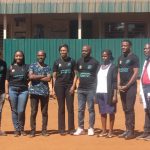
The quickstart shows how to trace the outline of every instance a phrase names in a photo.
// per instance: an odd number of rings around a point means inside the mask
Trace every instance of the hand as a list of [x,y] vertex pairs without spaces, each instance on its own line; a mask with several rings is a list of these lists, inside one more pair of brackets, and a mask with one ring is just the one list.
[[69,91],[71,95],[72,94],[73,94],[75,89],[74,85],[73,87],[72,85]]
[[5,93],[5,99],[8,100],[9,98],[9,94],[7,93]]
[[124,85],[126,86],[120,86],[118,87],[119,91],[124,92],[128,89],[128,86]]
[[113,96],[112,103],[114,104],[118,102],[117,96]]

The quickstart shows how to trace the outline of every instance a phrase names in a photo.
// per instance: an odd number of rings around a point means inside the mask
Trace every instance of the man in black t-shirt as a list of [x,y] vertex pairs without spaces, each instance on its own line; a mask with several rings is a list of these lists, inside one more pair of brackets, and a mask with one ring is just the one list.
[[82,49],[82,56],[77,62],[77,68],[79,80],[78,93],[78,128],[74,134],[75,135],[80,135],[84,133],[84,114],[86,105],[86,101],[88,105],[89,117],[89,125],[88,134],[89,136],[94,135],[94,131],[95,115],[94,104],[94,100],[96,88],[96,77],[97,71],[99,64],[95,59],[90,56],[91,52],[91,47],[87,45],[84,45]]
[[[0,137],[2,135],[6,135],[6,133],[2,131],[1,130],[1,122],[2,110],[4,102],[5,92],[5,82],[7,69],[6,64],[7,63],[0,58]],[[0,54],[1,56],[1,51]]]
[[119,135],[120,138],[124,138],[127,140],[132,139],[136,136],[134,136],[135,120],[134,104],[135,104],[137,89],[137,84],[136,82],[138,74],[139,66],[139,60],[137,56],[131,52],[131,48],[132,44],[129,40],[123,40],[121,46],[123,54],[119,57],[118,62],[118,88],[120,92],[120,95],[124,112],[125,114],[125,120],[126,130],[123,134]]

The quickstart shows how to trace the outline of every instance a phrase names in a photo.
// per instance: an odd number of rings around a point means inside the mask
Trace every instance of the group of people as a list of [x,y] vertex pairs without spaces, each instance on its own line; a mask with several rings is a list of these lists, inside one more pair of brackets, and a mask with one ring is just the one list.
[[[69,49],[68,45],[64,44],[59,47],[60,56],[54,63],[52,71],[49,66],[45,63],[46,53],[42,50],[37,51],[37,62],[30,65],[25,64],[25,60],[24,53],[19,50],[15,52],[12,64],[7,69],[6,62],[0,59],[0,126],[1,124],[1,116],[4,99],[8,99],[10,103],[12,114],[12,119],[14,127],[14,136],[17,137],[21,135],[27,135],[24,130],[25,118],[25,111],[28,98],[30,94],[31,107],[30,126],[31,128],[30,137],[35,137],[36,133],[36,115],[37,115],[39,100],[41,105],[42,119],[42,130],[41,135],[48,136],[47,128],[48,118],[49,86],[49,82],[53,79],[54,90],[57,98],[58,106],[58,133],[63,136],[69,134],[76,136],[83,134],[85,134],[84,123],[84,119],[86,104],[87,103],[89,115],[89,121],[88,136],[94,136],[95,113],[94,104],[97,103],[99,108],[99,112],[101,117],[102,131],[98,136],[101,137],[106,137],[110,138],[114,136],[113,132],[113,128],[115,120],[116,106],[118,100],[117,93],[119,91],[125,117],[125,124],[126,130],[117,137],[124,138],[127,140],[135,138],[134,130],[135,126],[135,118],[134,105],[136,100],[137,86],[137,81],[139,66],[139,61],[138,56],[131,51],[132,43],[128,40],[123,40],[121,43],[122,54],[118,59],[118,65],[113,64],[114,59],[111,50],[107,49],[103,50],[100,55],[102,62],[100,63],[91,56],[91,47],[88,45],[84,45],[82,49],[82,56],[77,62],[69,56]],[[150,65],[150,44],[146,44],[144,48],[144,53],[146,57],[141,78],[140,90],[145,112],[145,121],[144,132],[136,139],[145,139],[150,140]],[[74,116],[74,92],[77,87],[78,101],[78,127],[75,131]],[[66,103],[68,114],[68,129],[66,133],[65,120],[65,103]],[[108,132],[106,126],[107,122],[107,115],[109,115],[109,129]],[[0,129],[0,135],[6,135],[6,133]],[[77,80],[79,82],[78,86],[76,87]]]

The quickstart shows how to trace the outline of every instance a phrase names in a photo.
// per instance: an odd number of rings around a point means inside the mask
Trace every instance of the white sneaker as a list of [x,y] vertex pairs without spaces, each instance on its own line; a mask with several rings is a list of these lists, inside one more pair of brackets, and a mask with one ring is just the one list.
[[86,132],[83,131],[85,130],[83,129],[79,127],[78,127],[76,131],[75,131],[73,135],[79,136],[77,135],[82,135]]
[[89,136],[93,136],[94,134],[94,129],[93,128],[89,128],[88,130],[88,134]]

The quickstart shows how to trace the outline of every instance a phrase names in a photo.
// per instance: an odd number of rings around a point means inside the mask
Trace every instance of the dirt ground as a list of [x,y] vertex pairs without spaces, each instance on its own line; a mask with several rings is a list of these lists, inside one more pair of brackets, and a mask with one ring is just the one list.
[[[23,137],[24,136],[17,137],[17,138],[13,136],[13,127],[11,118],[11,114],[10,107],[8,101],[6,101],[4,107],[3,112],[2,125],[2,129],[8,132],[8,136],[4,137],[0,137],[0,150],[11,150],[9,149],[16,150],[61,150],[99,150],[97,149],[106,150],[112,150],[116,149],[127,150],[149,150],[150,148],[150,141],[146,141],[138,140],[135,139],[127,141],[123,139],[119,139],[118,137],[111,138],[111,139],[99,137],[98,139],[97,135],[101,129],[100,115],[99,114],[97,105],[95,105],[96,112],[96,116],[95,129],[96,134],[93,136],[84,135],[80,136],[70,136],[72,135],[61,136],[56,132],[57,130],[57,101],[55,100],[50,100],[49,105],[49,115],[48,130],[50,134],[50,136],[48,137],[44,137],[40,136],[41,124],[41,118],[40,107],[37,117],[37,136],[34,138],[30,138],[29,136]],[[135,104],[136,116],[136,135],[138,135],[142,132],[143,128],[144,120],[144,114],[142,104],[141,105],[139,101],[139,97],[137,94],[136,106]],[[115,130],[115,134],[117,135],[122,132],[123,129],[124,131],[124,116],[121,104],[119,99],[119,101],[117,107],[117,111],[115,124],[114,128]],[[26,122],[25,129],[29,134],[30,126],[30,101],[28,101],[28,103],[26,113]],[[75,98],[75,124],[77,128],[77,98]],[[85,126],[86,130],[88,127],[88,113],[86,110]]]

